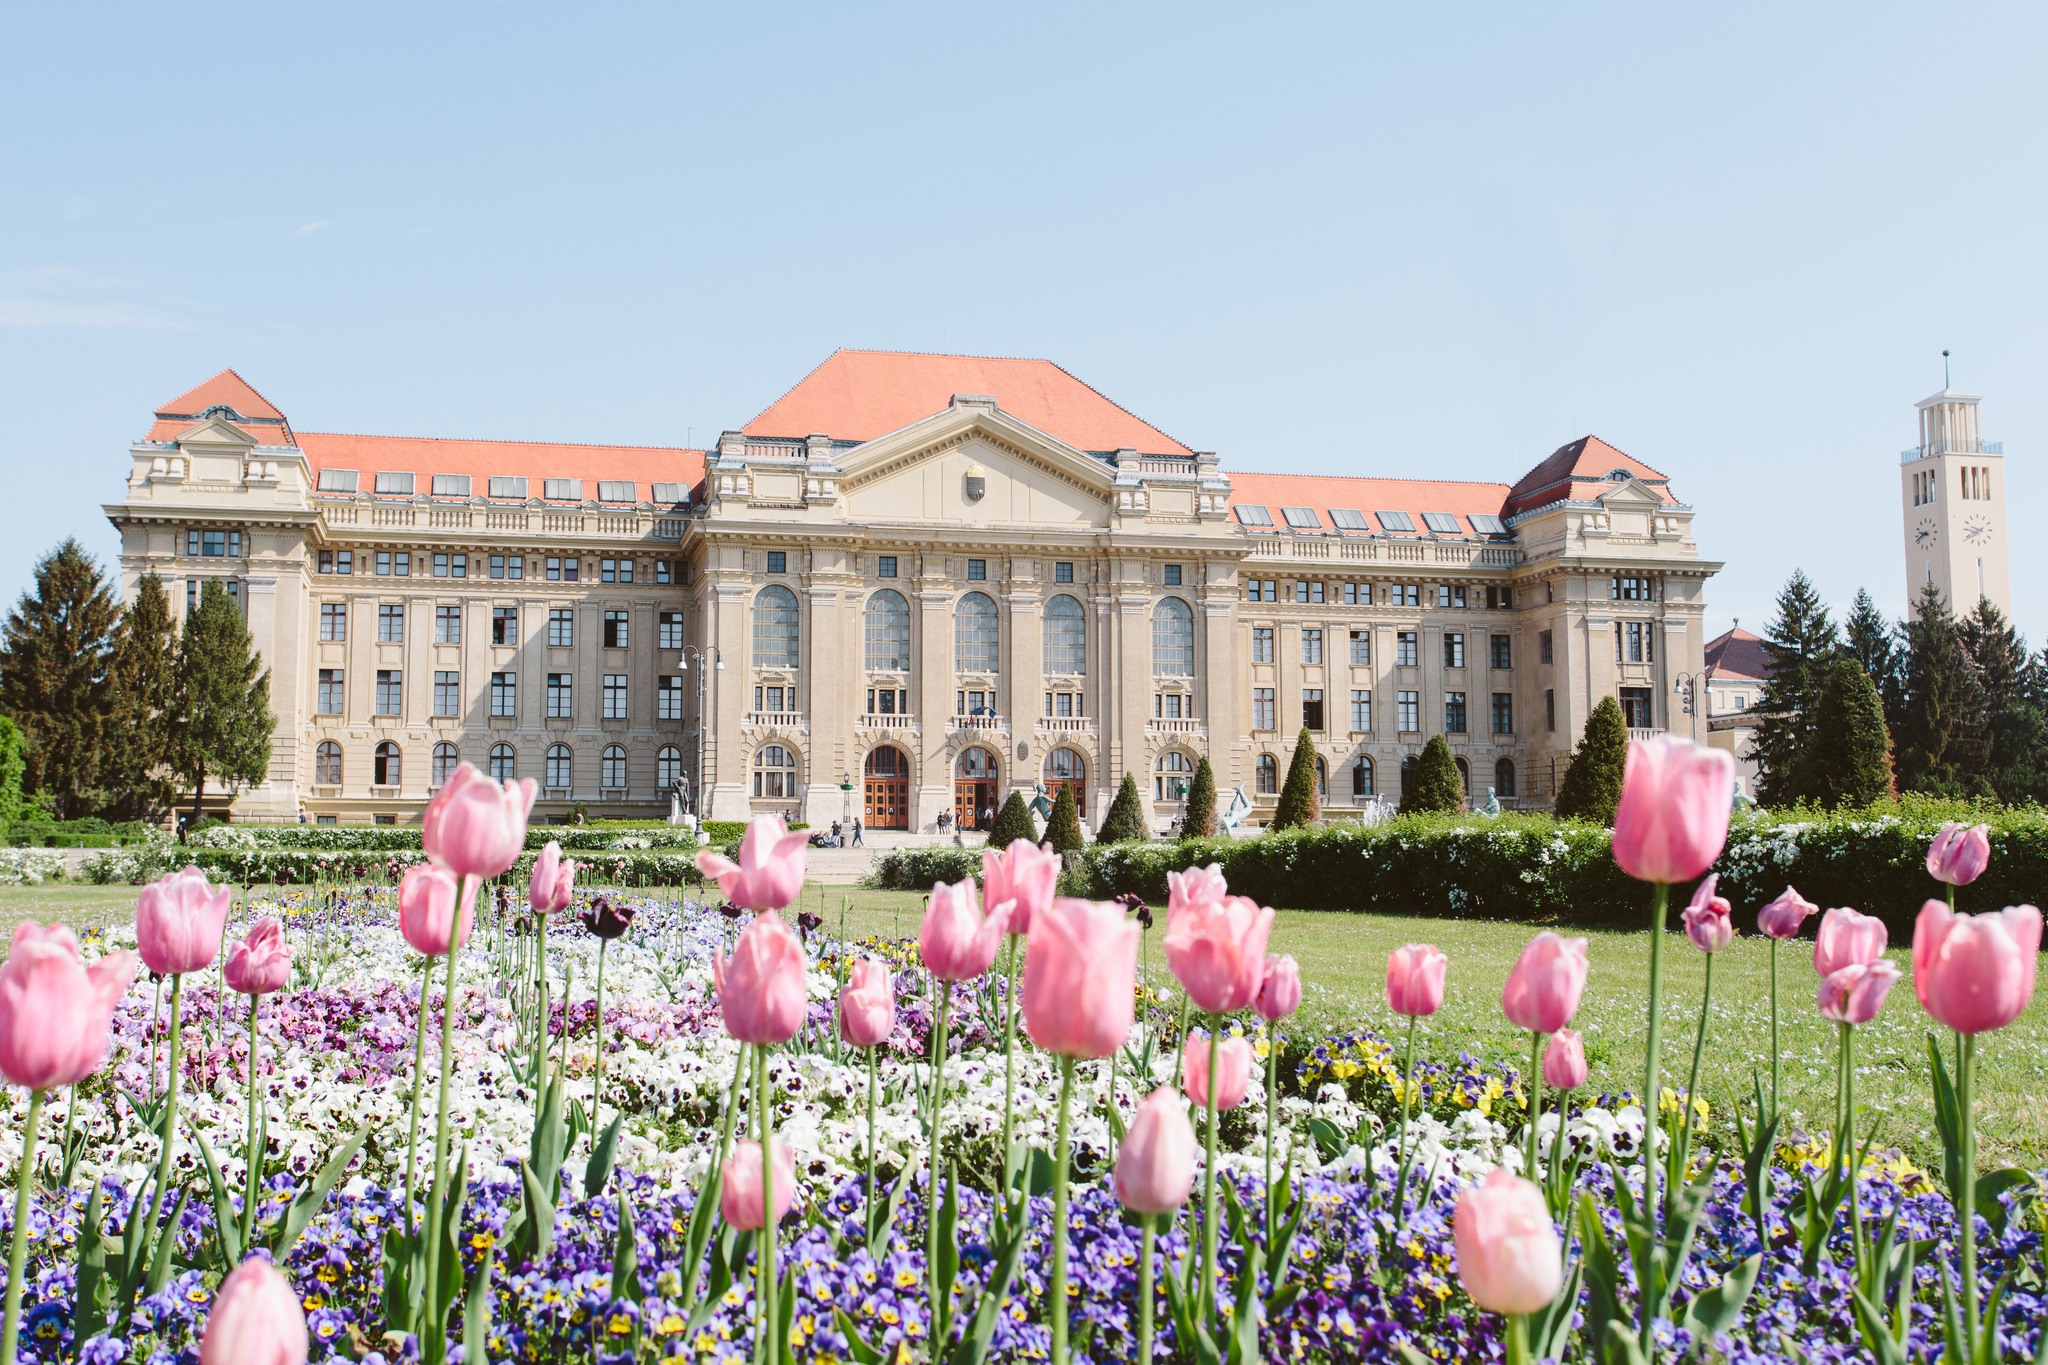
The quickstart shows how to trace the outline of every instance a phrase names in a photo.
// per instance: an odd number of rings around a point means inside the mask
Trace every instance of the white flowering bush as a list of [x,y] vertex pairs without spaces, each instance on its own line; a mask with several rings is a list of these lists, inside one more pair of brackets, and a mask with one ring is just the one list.
[[0,885],[38,885],[50,880],[61,879],[64,873],[65,862],[63,853],[59,850],[22,847],[0,847]]

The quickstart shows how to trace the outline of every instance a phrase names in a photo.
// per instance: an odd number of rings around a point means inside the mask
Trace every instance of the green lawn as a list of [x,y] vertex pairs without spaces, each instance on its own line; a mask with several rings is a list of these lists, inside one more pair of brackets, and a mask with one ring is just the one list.
[[[1425,1047],[1446,1058],[1463,1049],[1491,1061],[1526,1063],[1528,1041],[1507,1026],[1499,1011],[1499,994],[1516,956],[1533,931],[1521,925],[1331,912],[1281,911],[1272,939],[1273,950],[1294,954],[1302,966],[1306,997],[1297,1028],[1333,1033],[1354,1028],[1395,1029],[1383,997],[1385,960],[1390,949],[1410,941],[1432,941],[1452,959],[1444,1008],[1425,1025]],[[2048,990],[2042,991],[2020,1022],[1980,1041],[1979,1121],[1985,1161],[2042,1166],[2048,1155]],[[1858,1030],[1858,1097],[1882,1144],[1902,1147],[1924,1163],[1936,1159],[1924,1040],[1932,1025],[1903,980],[1877,1022]],[[1608,1091],[1640,1086],[1646,1016],[1648,940],[1643,933],[1590,932],[1593,967],[1577,1024],[1586,1037],[1593,1087]],[[1742,937],[1716,960],[1714,1005],[1702,1071],[1702,1090],[1724,1118],[1728,1099],[1749,1093],[1752,1068],[1768,1075],[1770,1015],[1768,942]],[[1836,1027],[1817,1016],[1809,944],[1792,944],[1781,951],[1783,1078],[1788,1107],[1820,1127],[1832,1123]],[[0,888],[0,928],[27,916],[86,925],[132,915],[135,888],[63,885]],[[1664,1055],[1667,1083],[1684,1081],[1698,1024],[1704,958],[1679,935],[1665,938]],[[802,909],[821,909],[836,927],[842,899],[850,901],[849,931],[914,937],[924,899],[921,894],[814,885],[807,887]],[[1154,984],[1166,987],[1162,913],[1149,937]],[[1910,968],[1909,955],[1901,944],[1892,954],[1903,972]]]

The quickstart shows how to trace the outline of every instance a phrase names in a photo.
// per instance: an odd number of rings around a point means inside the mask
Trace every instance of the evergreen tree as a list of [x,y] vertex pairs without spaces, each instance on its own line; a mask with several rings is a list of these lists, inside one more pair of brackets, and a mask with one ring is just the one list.
[[199,819],[205,786],[209,776],[230,784],[262,782],[267,773],[274,719],[268,705],[270,675],[263,667],[239,608],[218,579],[206,580],[196,609],[187,618],[180,646],[178,668],[184,695],[173,762],[177,774],[191,784],[193,820]]
[[1796,569],[1778,596],[1776,617],[1765,633],[1763,646],[1770,665],[1755,707],[1758,720],[1751,753],[1759,766],[1758,797],[1765,806],[1792,805],[1801,795],[1800,760],[1811,729],[1822,669],[1841,645],[1827,607],[1803,571]]
[[1033,844],[1037,839],[1037,831],[1026,799],[1021,789],[1013,789],[998,813],[989,833],[988,847],[998,850],[1006,849],[1018,839]]
[[1440,734],[1431,737],[1424,747],[1415,772],[1404,788],[1399,808],[1401,814],[1462,811],[1466,805],[1465,784],[1446,739]]
[[1980,598],[1977,608],[1958,623],[1963,645],[1973,664],[1985,698],[1985,736],[1989,749],[1986,777],[2000,800],[2014,805],[2048,799],[2048,717],[2043,708],[2044,681],[2038,662],[2029,655],[2024,639],[1989,599]]
[[1617,809],[1627,752],[1627,728],[1616,698],[1604,696],[1590,714],[1580,741],[1566,771],[1555,804],[1556,815],[1611,826]]
[[176,792],[164,756],[174,751],[181,702],[177,631],[163,581],[152,572],[140,579],[135,596],[125,609],[110,667],[115,740],[108,745],[106,782],[119,813],[130,818],[156,820],[171,806]]
[[1216,821],[1217,791],[1212,767],[1207,756],[1203,755],[1199,759],[1186,801],[1186,810],[1179,836],[1185,839],[1213,837]]
[[26,764],[26,741],[21,731],[10,718],[0,715],[0,830],[15,821],[24,818],[32,807],[23,795],[23,780]]
[[1153,833],[1144,809],[1144,802],[1135,776],[1127,772],[1096,836],[1096,842],[1100,844],[1150,840]]
[[1058,791],[1047,826],[1046,841],[1054,852],[1064,855],[1082,850],[1086,845],[1086,839],[1079,820],[1078,809],[1070,785],[1062,784]]
[[1986,735],[1986,698],[1958,627],[1937,587],[1930,583],[1923,588],[1906,631],[1905,654],[1901,671],[1901,723],[1895,735],[1898,784],[1904,790],[1954,797],[1988,796],[1993,793],[1986,776],[1991,752]]
[[1888,728],[1896,728],[1901,698],[1900,672],[1902,661],[1899,626],[1884,616],[1867,590],[1859,589],[1843,625],[1844,649],[1857,661],[1878,691]]
[[1821,686],[1815,707],[1813,731],[1800,764],[1805,795],[1826,808],[1858,808],[1895,798],[1890,740],[1878,691],[1861,662],[1845,651],[1820,671]]
[[103,802],[100,784],[110,733],[109,655],[119,629],[120,611],[97,565],[75,539],[67,539],[35,565],[35,585],[8,615],[0,648],[0,710],[12,718],[28,740],[24,785],[62,819],[92,814]]
[[1270,827],[1277,830],[1313,825],[1319,818],[1319,802],[1316,783],[1316,751],[1311,732],[1304,725],[1298,735],[1287,775],[1282,787]]

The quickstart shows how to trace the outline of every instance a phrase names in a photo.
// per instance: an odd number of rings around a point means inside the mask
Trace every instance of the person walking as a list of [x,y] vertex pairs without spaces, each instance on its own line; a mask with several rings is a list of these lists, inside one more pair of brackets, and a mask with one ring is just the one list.
[[859,817],[855,817],[852,826],[852,847],[864,847],[862,822]]

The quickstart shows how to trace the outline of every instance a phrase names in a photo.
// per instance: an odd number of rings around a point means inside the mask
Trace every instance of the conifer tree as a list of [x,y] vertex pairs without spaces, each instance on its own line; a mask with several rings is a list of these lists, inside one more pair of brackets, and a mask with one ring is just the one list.
[[110,734],[109,656],[119,627],[120,611],[97,565],[75,539],[68,538],[36,564],[33,590],[24,594],[6,620],[0,648],[0,710],[16,721],[27,741],[24,786],[62,819],[92,814],[103,802],[101,781]]
[[165,756],[174,750],[181,707],[178,634],[163,581],[152,572],[140,578],[134,599],[126,606],[111,661],[111,707],[115,729],[108,750],[107,786],[112,789],[115,807],[129,818],[156,819],[170,806],[176,795]]
[[1096,836],[1096,842],[1100,844],[1149,840],[1153,835],[1144,810],[1143,798],[1134,775],[1127,772]]
[[184,700],[174,755],[175,771],[192,786],[193,821],[199,820],[205,785],[210,776],[230,784],[262,782],[267,773],[274,719],[268,705],[270,675],[263,667],[241,612],[219,579],[205,582],[197,607],[187,618],[180,646],[178,666]]
[[1754,709],[1758,719],[1751,752],[1759,767],[1758,797],[1765,806],[1791,805],[1801,796],[1799,767],[1802,751],[1811,729],[1821,670],[1841,644],[1826,605],[1802,570],[1795,570],[1778,596],[1777,615],[1765,633],[1763,647],[1769,661],[1768,673]]
[[1973,664],[1985,701],[1985,737],[1989,749],[1986,776],[2000,800],[2014,805],[2048,799],[2048,714],[2044,714],[2044,679],[2037,661],[2030,656],[2023,638],[1990,599],[1980,598],[1977,608],[1958,623],[1963,645]]
[[1899,673],[1901,658],[1898,627],[1884,616],[1867,590],[1859,588],[1843,624],[1844,649],[1862,668],[1876,689],[1883,704],[1888,727],[1896,724],[1900,697]]
[[23,793],[23,780],[26,764],[26,740],[19,728],[10,718],[0,715],[0,829],[26,816],[31,808]]
[[1446,739],[1438,733],[1425,744],[1414,773],[1404,788],[1399,808],[1401,814],[1462,811],[1466,805],[1465,783]]
[[1315,747],[1311,732],[1304,725],[1299,732],[1286,778],[1281,789],[1271,827],[1277,830],[1313,825],[1319,818],[1319,802],[1316,784]]
[[1026,799],[1021,789],[1013,789],[998,812],[989,834],[988,847],[999,850],[1005,849],[1018,839],[1033,844],[1037,841],[1037,831]]
[[1906,630],[1905,655],[1901,672],[1901,723],[1895,737],[1898,784],[1904,790],[1954,797],[1988,796],[1993,792],[1986,776],[1991,749],[1986,737],[1986,699],[1958,627],[1937,587],[1930,583],[1923,587]]
[[1627,728],[1616,698],[1604,696],[1589,716],[1580,742],[1573,754],[1555,803],[1556,815],[1611,826],[1617,809],[1627,752]]
[[1054,852],[1064,855],[1082,850],[1086,845],[1086,838],[1079,820],[1078,811],[1071,786],[1062,784],[1056,796],[1047,826],[1046,841]]
[[1181,839],[1210,838],[1215,833],[1217,794],[1213,770],[1207,755],[1198,758],[1195,774],[1186,799],[1186,812],[1180,832]]
[[1801,761],[1801,781],[1806,797],[1829,809],[1858,808],[1895,798],[1890,741],[1878,692],[1861,663],[1845,651],[1823,668],[1819,676],[1821,686],[1814,710],[1814,727]]

